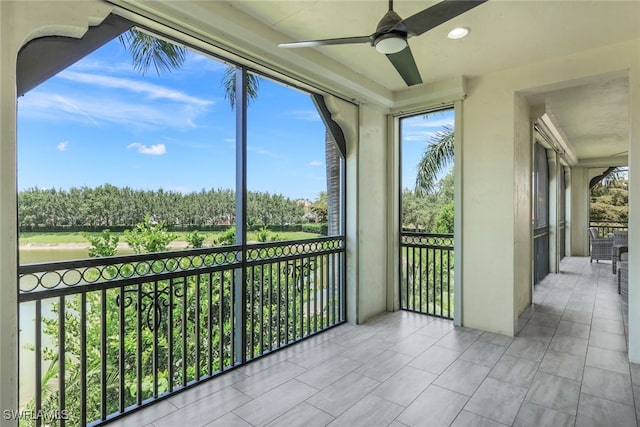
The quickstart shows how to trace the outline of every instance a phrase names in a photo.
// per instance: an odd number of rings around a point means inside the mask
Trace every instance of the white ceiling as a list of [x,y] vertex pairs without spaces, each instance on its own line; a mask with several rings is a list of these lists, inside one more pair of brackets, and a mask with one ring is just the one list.
[[618,166],[627,164],[629,131],[629,81],[626,75],[615,74],[597,77],[588,82],[574,86],[529,96],[529,101],[535,105],[544,105],[546,113],[551,116],[555,126],[564,136],[582,165],[589,166]]
[[[409,42],[425,83],[437,81],[457,75],[474,76],[566,54],[640,37],[640,1],[560,1],[490,0],[485,3],[450,21],[418,37],[411,38]],[[388,9],[387,0],[330,0],[310,1],[281,0],[239,1],[228,1],[232,7],[250,15],[282,35],[282,41],[367,35],[373,33],[378,22]],[[404,90],[406,86],[386,58],[367,45],[345,45],[312,48],[393,91]],[[438,2],[435,1],[396,0],[393,9],[402,17],[407,17]],[[459,40],[450,40],[446,38],[447,31],[457,26],[468,26],[471,30],[469,37]]]
[[[471,77],[629,40],[640,38],[640,0],[491,0],[418,37],[411,38],[409,42],[425,85],[461,76]],[[277,43],[289,41],[367,35],[373,33],[378,22],[388,9],[388,0],[228,0],[223,2],[173,2],[164,5],[213,27],[224,27],[222,36],[232,37],[241,42],[252,42],[264,57],[276,58],[280,64],[306,65],[310,75],[314,72],[313,64],[319,64],[316,71],[334,80],[338,87],[358,87],[353,90],[391,100],[422,89],[418,86],[408,88],[384,55],[367,45],[347,45],[297,49],[278,49]],[[625,76],[611,75],[548,92],[530,94],[531,103],[545,105],[581,161],[589,161],[595,165],[613,154],[626,152],[628,142],[628,82]],[[402,17],[407,17],[438,2],[435,1],[396,0],[393,9]],[[448,40],[445,34],[456,25],[471,28],[470,36],[460,40]]]

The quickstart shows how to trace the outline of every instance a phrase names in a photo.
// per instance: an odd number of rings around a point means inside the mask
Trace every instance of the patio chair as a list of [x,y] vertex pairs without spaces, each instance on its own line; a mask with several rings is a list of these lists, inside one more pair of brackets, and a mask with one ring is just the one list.
[[597,228],[591,227],[589,230],[591,245],[591,256],[590,263],[595,259],[597,263],[600,260],[612,260],[613,242],[613,237],[600,237]]
[[616,265],[618,260],[619,248],[627,246],[628,242],[628,231],[613,231],[613,238],[612,261],[612,273],[615,274],[617,273],[617,269]]

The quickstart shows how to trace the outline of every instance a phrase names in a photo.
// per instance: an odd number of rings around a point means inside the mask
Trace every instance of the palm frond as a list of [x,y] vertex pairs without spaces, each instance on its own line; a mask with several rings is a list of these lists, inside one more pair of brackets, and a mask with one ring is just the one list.
[[598,185],[605,187],[613,187],[618,186],[622,183],[628,180],[628,167],[624,166],[619,166],[617,167],[610,167],[601,174],[591,179],[589,184],[589,188],[591,189]]
[[[224,89],[224,97],[229,103],[231,109],[235,109],[235,101],[236,83],[235,76],[236,68],[232,66],[228,66],[224,73],[221,83],[221,85]],[[247,100],[249,104],[257,99],[260,80],[258,75],[251,73],[247,73],[247,94],[248,98]]]
[[134,28],[128,31],[119,37],[121,44],[128,50],[132,57],[134,69],[144,74],[153,66],[158,74],[164,71],[169,71],[180,68],[186,59],[187,49],[164,40],[158,38]]
[[454,132],[452,127],[444,125],[443,129],[431,137],[428,145],[420,161],[417,166],[416,187],[416,192],[425,194],[433,191],[438,177],[444,170],[454,159]]

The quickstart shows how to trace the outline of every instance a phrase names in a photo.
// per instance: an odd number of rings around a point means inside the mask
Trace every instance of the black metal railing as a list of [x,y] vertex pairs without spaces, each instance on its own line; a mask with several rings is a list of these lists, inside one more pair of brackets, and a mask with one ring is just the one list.
[[413,311],[445,318],[453,318],[454,310],[454,286],[453,269],[454,265],[453,242],[453,234],[435,234],[408,232],[401,232],[400,279],[400,307],[404,310]]
[[606,221],[599,221],[589,220],[589,226],[590,228],[594,227],[598,229],[599,236],[605,237],[614,231],[623,231],[628,230],[628,222]]
[[21,378],[21,387],[33,388],[32,399],[22,405],[27,413],[51,415],[30,420],[23,425],[98,425],[215,376],[245,362],[344,322],[345,246],[342,236],[317,239],[247,245],[244,253],[241,245],[140,255],[95,258],[75,261],[24,265],[19,267],[19,298],[21,314],[21,346],[33,351],[31,357],[21,357],[21,361],[34,376],[30,379]]

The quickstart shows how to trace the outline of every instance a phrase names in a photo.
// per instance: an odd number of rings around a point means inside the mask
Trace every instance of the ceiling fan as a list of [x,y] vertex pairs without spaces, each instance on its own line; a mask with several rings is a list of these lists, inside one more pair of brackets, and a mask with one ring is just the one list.
[[393,0],[389,0],[389,9],[379,22],[374,33],[370,35],[351,37],[292,42],[279,44],[281,48],[295,48],[334,45],[367,43],[375,47],[378,52],[385,54],[408,86],[423,83],[407,41],[409,37],[418,36],[463,13],[483,3],[488,0],[444,0],[405,19],[401,18],[393,9]]

